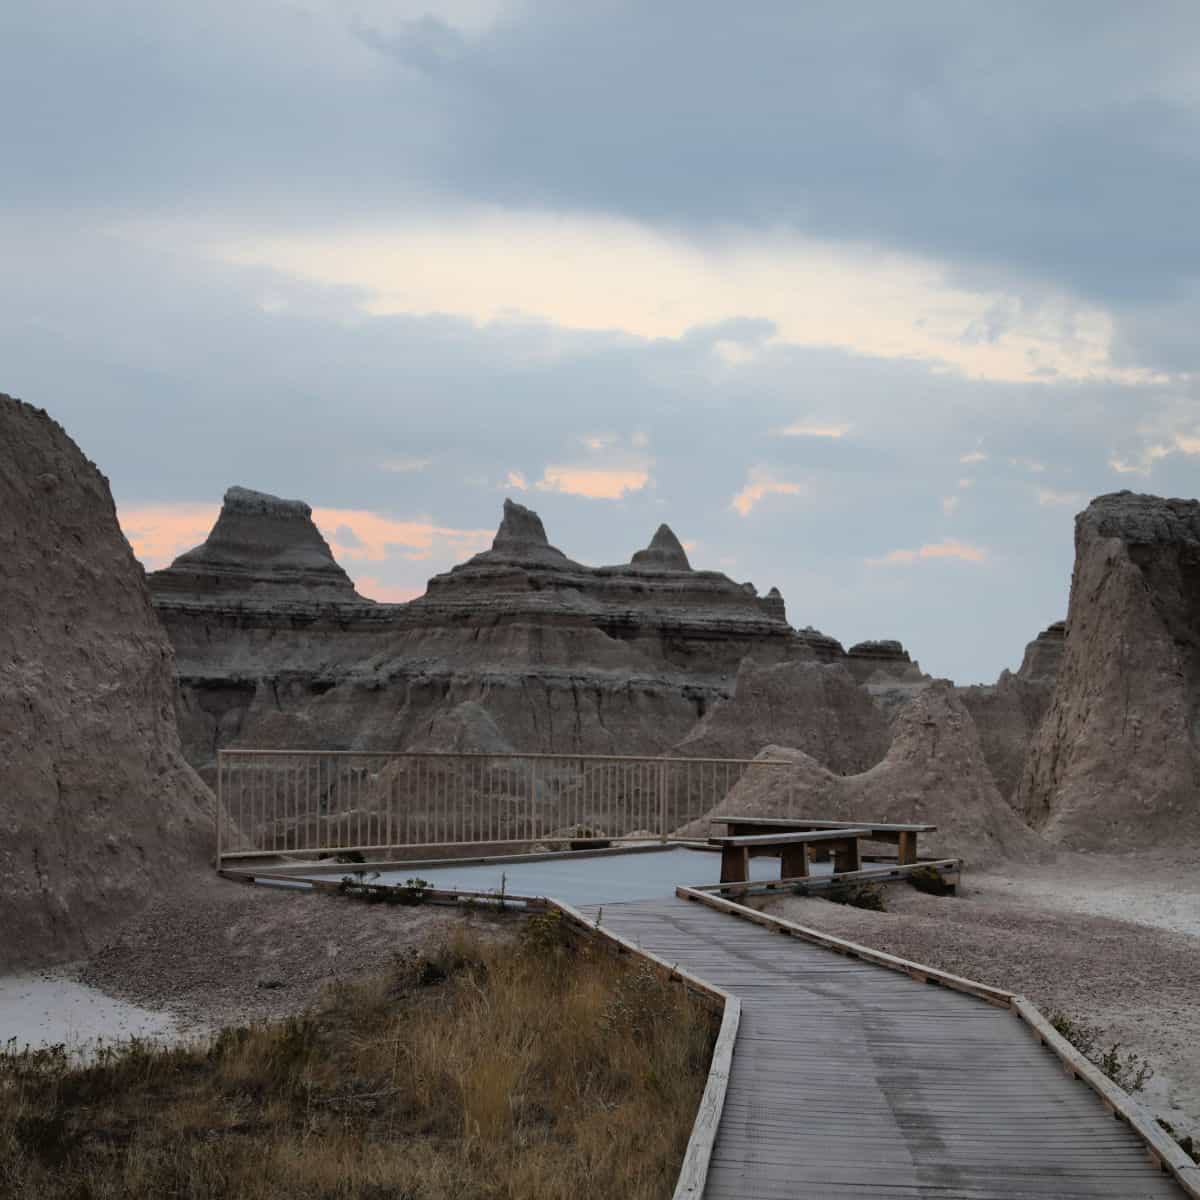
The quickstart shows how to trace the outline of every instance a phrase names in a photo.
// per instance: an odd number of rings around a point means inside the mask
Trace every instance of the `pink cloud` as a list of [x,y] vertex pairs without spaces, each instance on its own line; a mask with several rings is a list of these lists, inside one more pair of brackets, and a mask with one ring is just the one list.
[[156,570],[169,565],[178,555],[203,543],[216,520],[220,510],[219,504],[158,504],[118,507],[118,521],[136,556],[148,570]]
[[626,468],[603,468],[551,465],[545,468],[542,479],[534,486],[541,491],[554,491],[596,499],[620,499],[627,492],[640,491],[650,480],[649,471],[644,467]]
[[898,565],[909,566],[921,560],[934,559],[953,559],[980,564],[986,560],[988,554],[985,549],[961,542],[955,539],[945,539],[941,542],[926,544],[916,549],[898,549],[890,551],[881,557],[866,560],[869,565]]
[[746,484],[732,499],[731,507],[743,517],[748,516],[755,506],[768,495],[776,494],[789,495],[800,495],[805,493],[806,487],[799,483],[776,479],[767,468],[759,466],[752,469]]

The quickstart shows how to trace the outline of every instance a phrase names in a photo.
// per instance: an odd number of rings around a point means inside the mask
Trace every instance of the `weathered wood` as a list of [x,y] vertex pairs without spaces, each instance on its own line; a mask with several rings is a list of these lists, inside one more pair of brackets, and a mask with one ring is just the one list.
[[754,848],[804,844],[827,841],[831,842],[852,841],[869,833],[869,829],[865,827],[851,827],[817,831],[792,831],[773,833],[732,836],[718,836],[708,838],[711,844],[724,847],[731,846]]
[[693,888],[676,887],[676,896],[701,903],[718,910],[856,958],[911,975],[915,972],[944,986],[976,996],[1000,1007],[1009,1008],[1014,997],[1012,993],[925,966],[807,927],[747,907]]
[[735,895],[743,895],[759,892],[777,891],[796,885],[802,885],[813,891],[827,887],[835,883],[854,882],[885,882],[902,880],[916,870],[935,869],[949,885],[958,884],[961,859],[924,860],[906,867],[895,865],[865,867],[855,872],[827,875],[786,876],[776,880],[748,880],[743,883],[690,885],[694,890]]
[[[627,902],[604,907],[604,919],[627,939],[736,994],[742,1003],[737,1045],[703,1194],[704,1200],[792,1200],[797,1196],[926,1200],[934,1195],[959,1200],[1058,1200],[1109,1197],[1113,1200],[1168,1200],[1191,1184],[1184,1167],[1176,1180],[1155,1169],[1130,1125],[1110,1118],[1091,1091],[1074,1082],[1003,1009],[946,987],[920,986],[907,975],[794,938],[782,943],[763,925],[731,921],[724,906],[671,900]],[[941,973],[910,962],[912,977],[930,980]]]
[[698,1200],[704,1193],[710,1163],[727,1095],[736,1039],[740,1023],[741,1001],[731,996],[725,1000],[721,1027],[712,1054],[708,1076],[674,1192],[674,1200]]
[[1165,1170],[1174,1175],[1189,1196],[1200,1196],[1200,1190],[1195,1190],[1196,1176],[1189,1180],[1187,1173],[1195,1171],[1196,1165],[1189,1155],[1158,1125],[1152,1114],[1106,1076],[1072,1044],[1057,1031],[1037,1008],[1024,996],[1015,996],[1012,1006],[1014,1013],[1030,1027],[1040,1042],[1048,1047],[1064,1064],[1073,1076],[1082,1080],[1099,1095],[1108,1109],[1131,1127],[1146,1144],[1150,1154]]
[[904,831],[898,834],[898,842],[899,848],[898,857],[900,865],[909,865],[917,862],[917,833],[912,831]]
[[782,848],[781,859],[781,876],[785,878],[790,877],[807,877],[809,873],[809,850],[807,845],[786,845]]
[[739,883],[747,881],[749,877],[749,852],[747,848],[731,845],[724,845],[721,849],[720,879],[722,883]]
[[710,819],[715,823],[719,822],[731,825],[788,830],[817,830],[867,826],[874,833],[935,832],[937,825],[918,823],[882,823],[866,821],[845,821],[764,817],[718,816]]

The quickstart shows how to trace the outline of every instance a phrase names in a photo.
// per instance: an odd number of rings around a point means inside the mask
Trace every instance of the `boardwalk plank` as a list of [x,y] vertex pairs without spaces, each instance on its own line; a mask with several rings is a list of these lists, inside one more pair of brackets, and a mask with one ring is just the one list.
[[587,909],[587,917],[675,966],[739,997],[742,1003],[739,1034],[704,1197],[708,1200],[874,1197],[878,1200],[1073,1200],[1090,1197],[1156,1200],[1183,1195],[1173,1180],[1155,1169],[1139,1137],[1109,1114],[1092,1091],[1073,1080],[1011,1013],[972,996],[925,983],[672,897]]

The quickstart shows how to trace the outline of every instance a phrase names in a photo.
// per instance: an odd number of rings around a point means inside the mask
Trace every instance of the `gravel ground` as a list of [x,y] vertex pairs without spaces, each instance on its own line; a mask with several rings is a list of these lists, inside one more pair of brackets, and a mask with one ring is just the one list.
[[959,896],[940,898],[924,895],[901,883],[886,886],[887,912],[880,913],[791,896],[760,902],[763,910],[894,954],[1029,996],[1046,1013],[1057,1011],[1104,1030],[1106,1046],[1114,1041],[1149,1060],[1157,1073],[1138,1097],[1182,1132],[1200,1133],[1200,879],[1195,864],[1181,860],[1164,863],[1161,857],[1063,856],[1053,867],[1021,867],[1001,873],[967,872]]
[[142,914],[77,970],[79,980],[114,996],[176,1015],[183,1030],[200,1034],[225,1024],[284,1016],[307,1007],[327,983],[388,966],[393,957],[409,949],[429,950],[467,923],[489,936],[507,937],[519,918],[430,906],[400,907],[373,905],[323,894],[239,884],[200,874]]

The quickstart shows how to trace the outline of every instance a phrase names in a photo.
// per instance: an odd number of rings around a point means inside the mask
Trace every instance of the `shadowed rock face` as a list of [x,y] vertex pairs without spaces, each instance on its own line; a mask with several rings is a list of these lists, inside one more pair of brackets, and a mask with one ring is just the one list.
[[212,799],[182,756],[174,716],[175,675],[173,651],[153,612],[142,572],[119,528],[106,480],[56,423],[41,410],[0,394],[0,735],[0,970],[75,956],[94,948],[122,919],[142,907],[187,864],[199,864],[211,849]]
[[894,679],[906,682],[919,682],[923,677],[919,664],[915,663],[899,641],[893,640],[875,640],[856,643],[847,652],[847,667],[858,682],[883,682],[887,679]]
[[983,753],[1001,794],[1015,806],[1027,756],[1050,704],[1065,644],[1065,621],[1052,624],[1027,645],[1020,669],[1014,674],[1005,670],[995,685],[978,685],[957,689],[958,696],[971,714],[978,730]]
[[795,773],[749,771],[712,813],[682,831],[689,836],[706,836],[710,819],[720,815],[793,816],[827,819],[933,823],[938,833],[921,836],[921,853],[961,856],[977,864],[1007,857],[1026,859],[1043,853],[1042,843],[1001,798],[985,762],[973,722],[950,685],[939,680],[926,687],[895,717],[893,740],[883,759],[866,771],[844,776],[831,771],[803,751],[781,746],[768,746],[758,757],[792,762]]
[[[593,568],[573,561],[551,544],[536,512],[508,500],[492,548],[430,581],[425,595],[404,605],[363,603],[343,584],[330,599],[330,571],[313,571],[311,587],[273,574],[282,537],[261,533],[267,498],[256,507],[250,532],[238,538],[237,572],[214,587],[207,548],[235,543],[217,527],[204,546],[150,579],[156,608],[176,648],[180,675],[179,720],[190,761],[211,773],[219,746],[385,749],[433,745],[508,745],[520,751],[638,754],[671,752],[715,704],[732,696],[742,660],[752,656],[760,670],[780,663],[846,662],[841,645],[812,629],[797,633],[785,622],[783,600],[775,588],[766,597],[718,572],[692,570],[679,542],[665,525],[631,563]],[[878,758],[876,718],[865,693],[832,705],[827,713],[799,711],[819,702],[804,676],[795,676],[794,718],[740,737],[745,755],[807,720],[817,732],[801,742],[842,770]],[[273,501],[272,519],[283,521],[319,565],[327,553],[302,504]],[[786,676],[770,685],[777,712],[786,712]],[[237,582],[273,578],[274,586],[238,591]]]
[[1075,521],[1075,558],[1065,643],[1053,699],[1027,759],[1018,800],[1031,821],[1053,840],[1074,846],[1104,848],[1198,839],[1196,808],[1200,785],[1200,502],[1163,498],[1126,492],[1099,496]]
[[311,508],[303,501],[283,499],[237,486],[228,489],[217,521],[204,544],[180,555],[170,567],[153,574],[155,592],[207,597],[241,597],[252,602],[307,601],[332,601],[370,603],[359,596],[312,520]]
[[690,571],[691,567],[684,548],[670,528],[665,524],[661,524],[648,547],[634,553],[630,565],[650,567],[661,570]]

